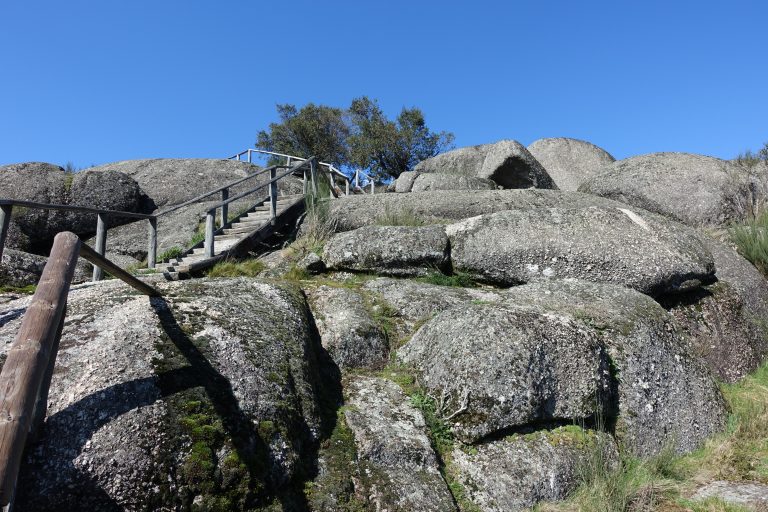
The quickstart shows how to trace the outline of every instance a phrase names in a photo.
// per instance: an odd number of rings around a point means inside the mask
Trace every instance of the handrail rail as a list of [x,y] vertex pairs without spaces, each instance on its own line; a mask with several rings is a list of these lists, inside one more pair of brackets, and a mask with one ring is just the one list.
[[29,201],[9,199],[0,199],[0,206],[17,206],[31,208],[58,210],[73,211],[103,215],[141,219],[150,219],[155,216],[151,214],[143,214],[131,212],[112,210],[106,210],[88,207],[83,207],[72,205],[66,205],[51,203],[40,203]]
[[162,216],[194,203],[198,202],[204,198],[237,185],[243,182],[258,176],[266,172],[268,172],[273,168],[286,167],[284,166],[271,166],[260,170],[259,170],[247,176],[205,193],[173,207],[155,214],[156,218]]
[[[292,167],[286,172],[278,176],[271,178],[269,182],[260,185],[254,188],[227,199],[210,207],[208,211],[211,211],[220,208],[229,204],[232,202],[242,198],[270,185],[274,182],[284,177],[294,173],[297,170],[306,165],[306,162],[301,162]],[[273,166],[268,169],[284,167],[286,166]]]
[[[239,159],[239,157],[248,154],[250,158],[251,152],[283,157],[290,159],[307,160],[306,158],[260,149],[249,148],[228,158],[229,159]],[[345,178],[346,180],[351,181],[351,178],[342,172],[330,163],[319,161],[317,165],[325,166],[329,168],[333,173]],[[355,174],[361,175],[373,182],[373,177],[367,173],[359,169],[355,169]]]
[[59,345],[66,309],[67,299],[78,256],[82,256],[147,295],[160,296],[159,292],[153,287],[141,281],[124,271],[83,243],[73,232],[61,232],[55,236],[53,247],[31,302],[28,307],[0,374],[0,506],[4,507],[12,503],[22,457],[28,437],[40,426],[45,416],[48,392]]

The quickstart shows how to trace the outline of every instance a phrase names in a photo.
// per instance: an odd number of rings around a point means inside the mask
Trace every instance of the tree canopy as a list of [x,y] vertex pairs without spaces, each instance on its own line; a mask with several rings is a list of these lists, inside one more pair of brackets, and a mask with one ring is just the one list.
[[434,133],[427,127],[424,115],[419,108],[403,108],[395,120],[388,119],[376,101],[364,96],[353,100],[349,108],[345,109],[310,103],[298,109],[293,105],[276,105],[280,121],[269,125],[268,130],[259,131],[255,146],[262,149],[305,157],[313,155],[338,167],[351,166],[367,170],[370,174],[379,179],[399,176],[402,172],[409,171],[420,161],[433,156],[451,147],[454,137],[452,133],[444,132]]

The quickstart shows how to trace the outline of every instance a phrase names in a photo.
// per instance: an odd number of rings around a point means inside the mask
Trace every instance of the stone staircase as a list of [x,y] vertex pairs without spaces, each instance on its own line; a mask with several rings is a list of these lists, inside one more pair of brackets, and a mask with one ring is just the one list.
[[289,210],[293,210],[304,202],[304,194],[280,196],[276,202],[276,215],[273,222],[270,213],[269,200],[252,208],[222,228],[218,230],[214,238],[214,257],[206,257],[203,242],[200,242],[179,257],[157,265],[157,271],[163,272],[167,278],[177,279],[194,271],[203,270],[212,266],[218,262],[227,259],[231,252],[248,239],[265,238],[271,234],[276,224],[280,223],[282,215]]

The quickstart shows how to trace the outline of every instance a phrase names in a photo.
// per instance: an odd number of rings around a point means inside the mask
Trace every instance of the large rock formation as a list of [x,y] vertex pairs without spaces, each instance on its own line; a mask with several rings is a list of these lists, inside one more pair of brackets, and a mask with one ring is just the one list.
[[421,192],[435,190],[492,190],[497,188],[496,183],[489,179],[475,177],[450,174],[434,173],[422,173],[418,171],[409,171],[401,174],[395,182],[395,192],[401,193],[410,192]]
[[580,186],[579,191],[614,199],[670,217],[693,226],[717,226],[744,219],[749,211],[747,204],[753,201],[753,182],[751,176],[737,165],[713,157],[682,153],[655,153],[621,160],[607,166],[598,174]]
[[[71,185],[71,177],[60,167],[46,163],[34,162],[8,165],[0,167],[0,189],[4,198],[44,203],[66,204],[68,193],[68,184]],[[24,249],[34,246],[46,245],[65,224],[66,214],[55,210],[44,210],[16,208],[13,216],[12,222],[23,235],[28,243],[27,247],[15,245],[9,247]]]
[[420,412],[414,409],[409,400],[395,383],[379,378],[360,377],[349,382],[347,394],[347,407],[344,415],[355,440],[358,464],[363,465],[360,480],[369,510],[392,510],[405,511],[412,510],[442,512],[456,511],[452,496],[439,470],[439,463],[426,432],[424,420]]
[[500,440],[482,444],[467,450],[458,447],[452,451],[452,459],[458,479],[463,485],[470,500],[484,512],[505,512],[526,510],[542,501],[554,501],[564,499],[581,483],[579,474],[582,468],[598,460],[610,467],[619,461],[615,444],[609,435],[572,426],[558,428],[551,431],[540,431],[523,436],[519,435],[509,436]]
[[[137,213],[151,213],[155,208],[154,203],[145,193],[134,179],[119,171],[107,169],[102,171],[88,170],[74,174],[69,195],[69,204],[76,206],[81,206],[105,210],[121,211]],[[96,233],[96,215],[74,213],[69,215],[69,229],[80,234]],[[107,228],[132,222],[130,218],[108,216],[106,220]]]
[[667,448],[680,452],[688,452],[701,445],[705,439],[723,428],[727,415],[724,402],[716,383],[702,362],[689,351],[687,344],[674,319],[658,303],[646,296],[625,288],[567,279],[549,281],[512,288],[506,291],[507,299],[516,305],[526,305],[550,315],[563,315],[594,330],[605,347],[612,364],[612,376],[618,399],[615,421],[612,426],[610,417],[606,419],[618,443],[632,453],[642,456],[655,455]]
[[[619,443],[632,453],[652,456],[670,445],[679,452],[692,450],[723,426],[726,416],[723,400],[710,374],[690,352],[671,315],[649,297],[625,288],[573,280],[552,280],[488,294],[482,300],[463,291],[447,291],[442,287],[419,284],[425,305],[432,295],[435,313],[398,353],[398,358],[414,367],[421,383],[432,396],[438,397],[444,417],[449,417],[453,430],[467,443],[516,430],[538,429],[550,422],[596,421],[614,433]],[[394,288],[385,280],[367,285],[389,299],[396,298]],[[463,292],[470,301],[456,307],[439,299],[452,294],[455,304]],[[605,363],[611,371],[601,373]]]
[[638,209],[594,207],[584,208],[552,208],[511,210],[475,217],[446,227],[451,246],[451,261],[454,270],[467,273],[482,281],[503,285],[513,285],[540,279],[572,277],[594,281],[622,284],[653,296],[691,290],[714,278],[714,261],[697,233],[690,228]]
[[414,167],[414,171],[425,173],[456,174],[464,176],[490,179],[503,188],[556,188],[555,184],[540,163],[530,154],[526,148],[516,141],[512,140],[503,140],[495,143],[461,148],[446,152],[421,162]]
[[446,270],[450,267],[448,238],[441,226],[408,227],[404,226],[367,226],[354,231],[336,234],[324,247],[323,260],[328,268],[333,269],[366,272],[377,272],[385,275],[404,276],[413,276],[422,275],[438,269]]
[[308,296],[323,346],[338,366],[343,369],[365,368],[376,369],[383,367],[389,359],[389,345],[387,335],[381,327],[374,320],[366,307],[365,300],[360,294],[347,288],[324,286],[305,290]]
[[596,416],[608,416],[613,399],[610,388],[608,359],[594,332],[567,318],[550,317],[512,305],[468,305],[445,311],[426,323],[398,353],[400,360],[415,367],[419,376],[419,383],[430,395],[439,397],[439,413],[449,421],[455,434],[466,443],[476,442],[492,434],[511,430],[516,428],[566,419],[578,420]]
[[730,247],[707,237],[703,241],[714,256],[717,282],[676,297],[666,297],[661,302],[671,313],[688,336],[692,352],[705,361],[716,376],[726,382],[733,382],[758,368],[768,354],[768,284],[762,274]]
[[[148,194],[158,208],[163,209],[179,204],[238,179],[258,171],[259,167],[248,163],[234,160],[214,159],[146,159],[115,162],[95,167],[88,170],[97,171],[119,171],[133,178]],[[231,195],[257,186],[257,181],[250,181],[231,190]]]
[[580,185],[600,172],[602,168],[614,162],[615,158],[604,150],[588,142],[569,138],[544,138],[536,141],[527,147],[528,150],[545,169],[560,190],[577,191]]
[[368,225],[398,225],[402,217],[411,222],[416,221],[427,224],[444,224],[484,214],[520,209],[527,210],[539,208],[587,208],[592,206],[627,208],[624,203],[582,193],[534,189],[524,190],[480,190],[471,192],[456,190],[449,190],[402,194],[387,194],[346,197],[342,200],[331,202],[329,210],[329,223],[338,231],[347,231]]
[[[249,510],[278,500],[290,509],[297,497],[291,492],[310,471],[322,425],[319,404],[321,394],[333,389],[333,380],[319,381],[320,364],[308,309],[298,289],[252,280],[232,279],[160,284],[164,299],[147,299],[115,281],[72,290],[49,398],[48,416],[41,436],[30,448],[20,476],[16,506],[21,510],[145,510],[204,509]],[[29,298],[0,305],[0,345],[5,353],[18,328]]]

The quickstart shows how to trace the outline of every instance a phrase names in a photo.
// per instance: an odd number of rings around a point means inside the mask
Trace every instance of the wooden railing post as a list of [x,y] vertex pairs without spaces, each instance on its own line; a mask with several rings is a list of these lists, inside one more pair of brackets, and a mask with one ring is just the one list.
[[350,195],[350,179],[347,177],[345,180],[345,195]]
[[73,233],[66,232],[56,235],[49,258],[16,337],[8,352],[6,361],[0,374],[0,506],[7,506],[12,498],[22,456],[33,419],[34,409],[39,397],[48,392],[42,388],[51,360],[55,361],[56,338],[63,318],[67,296],[76,265],[81,242]]
[[2,261],[2,257],[5,243],[9,229],[11,217],[12,209],[12,205],[1,205],[0,208],[0,262]]
[[149,218],[149,231],[148,254],[148,268],[152,269],[156,268],[157,250],[157,218]]
[[204,248],[205,256],[209,258],[214,256],[214,242],[215,220],[215,209],[208,211],[206,217],[206,226]]
[[252,150],[250,149],[248,149],[248,163],[252,163]]
[[[101,256],[105,256],[107,230],[104,216],[101,214],[97,214],[97,223],[96,238],[94,250]],[[94,266],[93,270],[92,279],[94,282],[102,280],[103,276],[103,271],[99,266]]]
[[371,179],[370,177],[371,183],[371,194],[372,196],[375,192],[375,182],[372,177]]
[[303,190],[303,195],[306,195],[308,191],[307,168],[306,170],[306,166],[303,170],[303,176],[302,180]]
[[272,168],[270,172],[269,201],[270,201],[270,214],[271,224],[275,225],[276,221],[277,209],[277,199],[278,191],[276,179],[276,169]]
[[[228,220],[228,204],[223,204],[221,210],[221,224],[220,224],[222,228],[226,227]],[[230,189],[226,188],[221,191],[222,202],[226,201],[229,197],[229,190]]]

